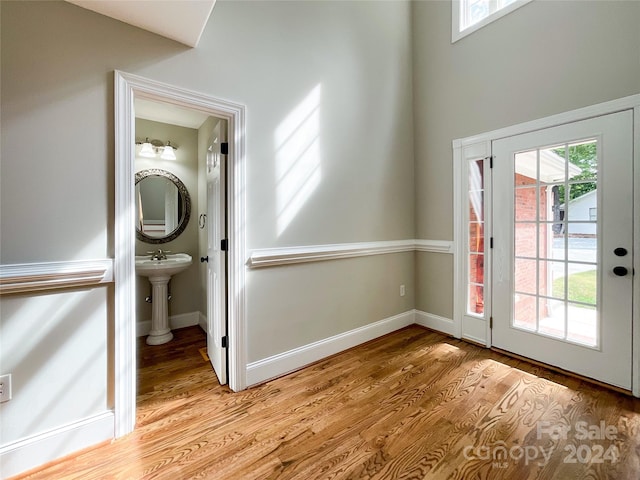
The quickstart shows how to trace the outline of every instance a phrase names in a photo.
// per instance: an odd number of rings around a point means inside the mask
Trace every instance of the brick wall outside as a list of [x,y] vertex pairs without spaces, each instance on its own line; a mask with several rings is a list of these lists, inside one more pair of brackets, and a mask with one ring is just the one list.
[[[517,291],[532,294],[528,295],[518,294],[515,309],[515,316],[521,326],[524,322],[535,328],[536,306],[537,297],[533,296],[537,293],[547,295],[547,263],[543,261],[536,261],[536,226],[539,227],[540,252],[539,250],[539,258],[547,258],[548,240],[547,234],[551,231],[551,226],[543,223],[536,225],[536,203],[539,201],[541,216],[547,211],[547,187],[541,186],[538,194],[536,188],[520,188],[515,190],[515,220],[529,223],[521,223],[516,225],[515,246],[516,255],[530,257],[534,260],[515,260],[514,282]],[[524,186],[529,185],[535,187],[536,180],[516,173],[515,186]],[[539,290],[536,291],[536,268],[539,268]],[[548,312],[540,311],[540,317],[546,316]],[[546,302],[540,303],[543,307]]]

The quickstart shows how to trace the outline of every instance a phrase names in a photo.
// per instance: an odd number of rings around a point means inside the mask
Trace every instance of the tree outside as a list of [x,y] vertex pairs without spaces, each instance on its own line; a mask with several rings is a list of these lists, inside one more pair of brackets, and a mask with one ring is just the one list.
[[[571,182],[583,182],[570,184],[569,201],[579,197],[597,188],[597,145],[596,141],[589,141],[591,142],[568,146],[568,158],[571,163],[579,167],[583,172],[570,178]],[[565,185],[560,185],[558,191],[560,204],[565,204]],[[553,149],[553,152],[562,157],[567,159],[566,148]]]

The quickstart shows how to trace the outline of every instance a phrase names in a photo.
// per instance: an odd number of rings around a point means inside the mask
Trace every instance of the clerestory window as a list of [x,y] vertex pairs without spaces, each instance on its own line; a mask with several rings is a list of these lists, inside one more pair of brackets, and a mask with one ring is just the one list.
[[526,4],[532,0],[452,0],[452,43]]

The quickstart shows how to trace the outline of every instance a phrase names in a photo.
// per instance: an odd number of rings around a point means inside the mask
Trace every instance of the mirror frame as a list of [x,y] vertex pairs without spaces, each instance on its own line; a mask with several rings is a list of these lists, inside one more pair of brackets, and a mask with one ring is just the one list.
[[135,186],[145,178],[153,176],[159,176],[169,179],[176,186],[183,201],[183,209],[184,215],[177,228],[173,230],[170,234],[160,237],[152,237],[140,231],[137,224],[135,225],[137,239],[143,242],[153,244],[160,244],[169,242],[175,239],[185,230],[190,218],[191,210],[191,200],[187,188],[179,178],[170,172],[160,169],[146,169],[135,173]]

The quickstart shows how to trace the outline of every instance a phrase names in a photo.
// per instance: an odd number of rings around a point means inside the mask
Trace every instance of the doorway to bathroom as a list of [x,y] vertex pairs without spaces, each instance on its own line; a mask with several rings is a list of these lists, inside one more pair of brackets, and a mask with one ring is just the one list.
[[[188,255],[194,260],[184,270],[173,274],[168,282],[165,302],[151,285],[158,283],[157,277],[136,276],[136,336],[147,338],[147,344],[156,346],[172,341],[178,329],[199,325],[208,342],[202,353],[205,359],[210,360],[220,384],[227,384],[226,360],[227,350],[223,344],[226,333],[226,184],[226,120],[202,112],[144,99],[134,99],[136,141],[134,167],[136,178],[136,258],[147,262],[147,257],[158,257],[159,264],[166,255],[168,263],[180,255]],[[167,321],[152,320],[159,310],[163,311]],[[153,350],[145,349],[146,355],[153,358]],[[153,145],[150,152],[143,149],[149,144]],[[181,185],[180,191],[176,191],[175,181]],[[170,148],[170,156],[165,155],[165,148]]]
[[[196,317],[187,314],[185,322],[192,325],[201,325],[206,334],[206,350],[200,354],[211,360],[221,383],[227,382],[233,391],[245,389],[244,292],[244,221],[245,217],[244,112],[243,106],[137,76],[115,71],[116,160],[115,254],[114,371],[114,405],[116,438],[130,432],[135,427],[136,397],[136,330],[140,328],[135,321],[138,305],[146,297],[135,290],[134,256],[138,251],[135,241],[136,231],[134,176],[136,169],[136,143],[146,143],[147,136],[142,137],[136,126],[147,121],[146,127],[158,127],[157,123],[192,129],[196,147],[192,149],[197,157],[195,172],[188,181],[196,192],[192,228],[196,229],[197,247],[191,250],[195,268],[195,280],[179,287],[177,281],[170,292],[172,299],[182,295],[180,302],[190,303],[187,298],[195,299]],[[218,189],[217,197],[208,195],[207,161],[217,173]],[[181,127],[179,123],[193,117],[205,119],[199,126]],[[207,261],[210,253],[220,261],[210,269]],[[210,305],[224,305],[225,309],[214,308],[214,316],[208,312]],[[216,235],[221,236],[219,248],[211,248]],[[217,229],[210,229],[213,216],[218,220]],[[189,178],[189,167],[180,172]],[[211,282],[211,270],[215,272],[216,282]]]

